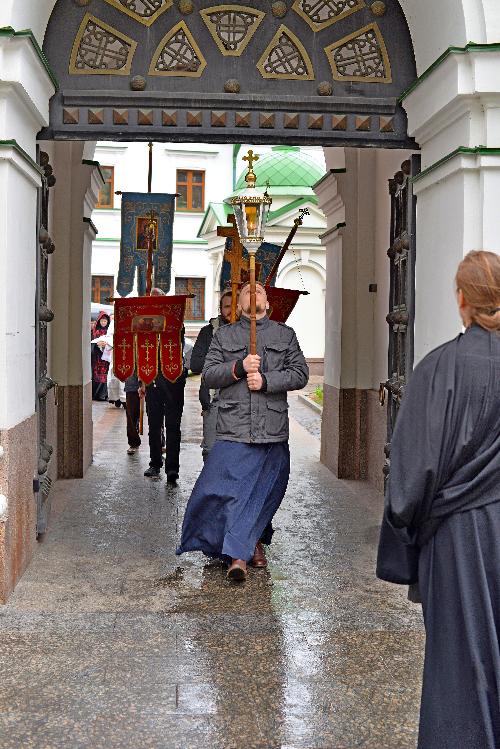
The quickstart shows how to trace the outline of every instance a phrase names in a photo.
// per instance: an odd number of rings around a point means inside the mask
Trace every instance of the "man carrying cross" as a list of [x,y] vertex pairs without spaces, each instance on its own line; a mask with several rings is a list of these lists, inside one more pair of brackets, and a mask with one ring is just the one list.
[[209,454],[189,500],[184,518],[181,541],[176,554],[199,550],[208,556],[220,558],[229,564],[228,578],[235,581],[245,580],[248,561],[257,567],[265,567],[267,563],[262,544],[269,544],[273,533],[272,520],[285,494],[289,476],[288,419],[287,391],[304,388],[308,379],[308,368],[294,332],[290,327],[270,320],[267,315],[268,306],[265,287],[258,283],[256,288],[257,354],[248,354],[250,327],[250,284],[245,284],[240,291],[239,304],[242,313],[240,320],[232,325],[221,326],[215,333],[205,361],[202,378],[207,387],[217,389],[217,441]]

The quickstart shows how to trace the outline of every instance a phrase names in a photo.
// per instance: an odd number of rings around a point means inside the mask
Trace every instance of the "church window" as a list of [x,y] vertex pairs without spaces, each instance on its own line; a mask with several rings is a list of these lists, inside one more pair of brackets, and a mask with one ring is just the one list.
[[114,167],[110,166],[101,166],[101,171],[104,176],[105,182],[99,193],[98,202],[96,208],[105,208],[109,209],[114,207]]
[[204,210],[205,176],[205,171],[181,170],[177,170],[177,192],[179,195],[176,206],[178,211],[192,211],[201,212]]
[[114,293],[114,276],[104,276],[92,275],[92,302],[100,304],[109,304],[109,299],[113,297]]
[[193,294],[194,297],[186,300],[186,305],[185,320],[205,320],[205,279],[182,277],[177,277],[175,283],[175,290],[176,294]]

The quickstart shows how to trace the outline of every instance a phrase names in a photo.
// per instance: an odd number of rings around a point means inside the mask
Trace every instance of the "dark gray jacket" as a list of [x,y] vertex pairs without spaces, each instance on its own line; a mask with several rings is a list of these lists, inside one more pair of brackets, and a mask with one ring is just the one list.
[[233,372],[234,363],[245,358],[249,349],[250,320],[243,316],[239,322],[221,327],[215,332],[203,369],[203,380],[207,387],[219,389],[217,400],[218,411],[217,426],[217,439],[249,443],[270,443],[286,441],[289,435],[287,391],[303,388],[307,383],[309,374],[307,365],[293,329],[283,324],[271,321],[267,316],[257,321],[257,352],[261,357],[261,371],[266,381],[266,391],[249,391],[245,377],[236,381]]

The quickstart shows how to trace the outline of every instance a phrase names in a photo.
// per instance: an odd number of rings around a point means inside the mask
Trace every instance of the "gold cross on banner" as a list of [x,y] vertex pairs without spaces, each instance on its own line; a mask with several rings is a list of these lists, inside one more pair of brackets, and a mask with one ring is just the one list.
[[155,345],[150,342],[149,338],[146,338],[145,342],[140,347],[146,349],[146,362],[149,362],[149,353],[151,348],[156,348],[153,346]]
[[124,338],[121,344],[119,344],[118,349],[119,347],[122,351],[122,360],[124,361],[126,357],[126,355],[127,349],[131,347],[130,344],[126,343],[126,339]]
[[177,346],[170,338],[169,342],[164,344],[164,348],[168,350],[169,353],[169,357],[172,362],[173,358],[173,351]]

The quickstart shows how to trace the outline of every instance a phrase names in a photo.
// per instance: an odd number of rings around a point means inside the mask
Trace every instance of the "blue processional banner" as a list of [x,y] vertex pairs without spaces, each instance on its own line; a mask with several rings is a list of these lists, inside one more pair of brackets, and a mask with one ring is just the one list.
[[[256,256],[256,280],[262,283],[264,283],[272,268],[282,248],[278,245],[266,242],[263,242],[257,251]],[[220,281],[220,291],[222,292],[230,286],[231,282],[231,267],[229,262],[225,259],[222,266]],[[232,245],[232,239],[228,237],[226,241],[225,249],[227,253],[231,251]],[[245,248],[243,251],[243,258],[248,262],[248,254]],[[242,281],[246,280],[247,273],[242,272]],[[272,280],[270,285],[275,287],[276,275]]]
[[172,194],[124,192],[122,196],[122,227],[119,270],[116,288],[121,297],[125,297],[133,291],[135,273],[137,268],[137,296],[144,296],[146,292],[146,281],[148,250],[147,227],[151,220],[151,209],[155,216],[156,234],[153,244],[153,262],[154,276],[153,285],[168,293],[170,289],[173,240],[173,226],[176,196]]

